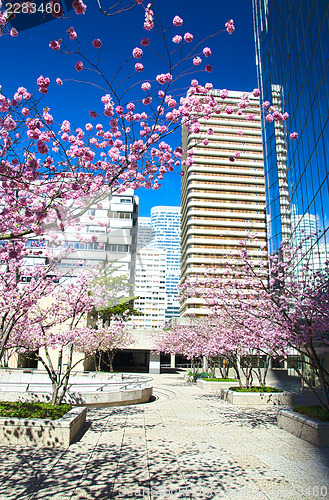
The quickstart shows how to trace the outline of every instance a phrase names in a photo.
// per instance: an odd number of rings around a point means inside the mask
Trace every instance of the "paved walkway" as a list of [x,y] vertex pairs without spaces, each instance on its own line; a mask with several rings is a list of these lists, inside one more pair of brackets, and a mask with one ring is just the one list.
[[158,399],[154,402],[141,405],[90,410],[87,417],[91,422],[91,426],[80,440],[65,450],[44,448],[32,449],[0,446],[0,500],[47,500],[140,499],[169,500],[181,499],[276,500],[329,499],[329,449],[321,450],[277,428],[275,423],[276,408],[259,409],[242,409],[223,402],[216,396],[206,394],[196,386],[186,384],[179,375],[156,375],[154,379],[154,392]]

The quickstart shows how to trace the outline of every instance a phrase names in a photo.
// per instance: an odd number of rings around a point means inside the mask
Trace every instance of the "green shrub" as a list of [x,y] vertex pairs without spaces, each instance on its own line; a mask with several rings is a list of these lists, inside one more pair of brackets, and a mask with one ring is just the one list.
[[207,381],[214,382],[236,382],[236,379],[228,378],[206,378],[203,380]]
[[194,373],[194,375],[192,371],[189,371],[188,374],[188,376],[192,376],[196,379],[199,378],[203,378],[201,379],[207,378],[211,376],[211,374],[203,372],[201,373]]
[[19,402],[0,402],[0,417],[6,417],[25,418],[29,419],[38,418],[55,420],[60,418],[69,411],[73,406],[69,404],[53,405],[49,403],[25,402],[17,401]]
[[297,412],[322,421],[329,421],[329,412],[327,411],[319,405],[305,406],[298,405],[293,408],[295,412]]
[[274,392],[278,393],[284,392],[281,390],[273,387],[267,386],[255,386],[250,388],[240,387],[231,387],[230,390],[237,392],[242,392],[261,393],[269,393]]

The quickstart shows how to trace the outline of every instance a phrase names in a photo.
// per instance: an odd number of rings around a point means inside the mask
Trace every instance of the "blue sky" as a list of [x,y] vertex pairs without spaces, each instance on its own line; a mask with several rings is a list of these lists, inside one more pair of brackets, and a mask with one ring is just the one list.
[[[3,93],[9,96],[20,86],[27,87],[30,91],[36,88],[36,80],[40,74],[51,79],[52,84],[43,104],[49,106],[56,121],[69,120],[77,127],[90,121],[89,110],[97,107],[101,111],[99,98],[102,94],[89,85],[66,82],[59,88],[55,83],[56,77],[64,78],[90,78],[91,74],[86,72],[77,73],[74,67],[80,56],[75,55],[63,55],[51,50],[48,45],[50,40],[61,38],[67,41],[66,29],[70,26],[74,26],[82,43],[83,49],[89,55],[95,58],[96,52],[91,43],[94,38],[102,39],[102,68],[107,75],[113,75],[116,70],[130,55],[133,48],[140,45],[141,38],[148,36],[151,40],[152,48],[158,49],[156,37],[143,29],[144,11],[139,4],[127,13],[105,18],[98,10],[96,0],[85,0],[87,11],[85,15],[73,15],[71,19],[54,20],[32,28],[20,31],[17,37],[4,36],[0,38],[0,45],[2,64],[0,79]],[[232,90],[250,91],[257,86],[253,32],[251,0],[233,0],[229,2],[220,0],[154,0],[153,9],[161,20],[164,27],[171,26],[174,15],[179,15],[184,21],[182,26],[171,31],[170,36],[191,32],[194,36],[194,40],[198,42],[222,28],[228,19],[233,18],[236,28],[232,36],[225,31],[199,47],[207,45],[212,49],[212,56],[206,61],[214,67],[212,74],[201,71],[194,76],[202,83],[211,82],[215,88],[226,88]],[[180,205],[180,177],[179,172],[165,175],[161,189],[154,191],[141,189],[136,192],[140,199],[140,216],[150,215],[150,208],[157,205]],[[151,78],[155,74],[165,72],[161,61],[149,58],[145,63],[143,78]],[[178,132],[169,139],[173,148],[180,144],[180,133]],[[192,77],[188,77],[182,85],[187,85]],[[104,0],[104,6],[110,4]]]

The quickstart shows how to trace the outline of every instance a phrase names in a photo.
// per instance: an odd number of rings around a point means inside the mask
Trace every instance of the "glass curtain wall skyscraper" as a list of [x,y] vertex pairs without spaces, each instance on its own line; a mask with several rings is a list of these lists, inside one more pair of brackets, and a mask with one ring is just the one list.
[[179,316],[179,293],[178,288],[180,280],[180,207],[170,206],[156,206],[151,209],[151,217],[139,217],[138,222],[137,248],[140,253],[145,249],[159,249],[166,252],[166,284],[167,304],[165,318],[168,320],[173,317]]
[[[321,267],[328,257],[329,243],[329,186],[328,182],[329,162],[328,156],[329,146],[329,79],[328,70],[329,48],[329,30],[328,1],[320,0],[252,0],[258,77],[261,94],[261,101],[270,101],[276,109],[288,111],[290,117],[287,123],[288,131],[284,130],[282,122],[276,122],[274,127],[263,119],[263,136],[265,177],[267,196],[267,223],[269,248],[272,253],[276,252],[282,240],[288,238],[297,246],[301,241],[301,235],[308,239],[308,254],[315,268]],[[288,133],[298,131],[298,138],[295,142],[286,138]]]
[[167,300],[166,319],[179,316],[179,292],[178,287],[180,280],[180,207],[164,206],[159,206],[151,208],[151,225],[154,232],[154,236],[149,246],[151,248],[157,248],[166,250],[166,262],[167,266],[166,273],[166,284]]

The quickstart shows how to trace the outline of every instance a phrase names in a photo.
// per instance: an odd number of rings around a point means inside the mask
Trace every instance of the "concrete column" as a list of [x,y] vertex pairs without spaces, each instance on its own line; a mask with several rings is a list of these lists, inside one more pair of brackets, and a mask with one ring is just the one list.
[[171,368],[175,368],[176,364],[175,363],[175,354],[171,354],[170,361],[170,366]]
[[207,357],[205,356],[203,356],[202,361],[203,368],[203,372],[207,372],[208,368]]
[[152,374],[159,374],[160,372],[160,356],[161,355],[157,354],[150,353],[149,368],[149,373]]

